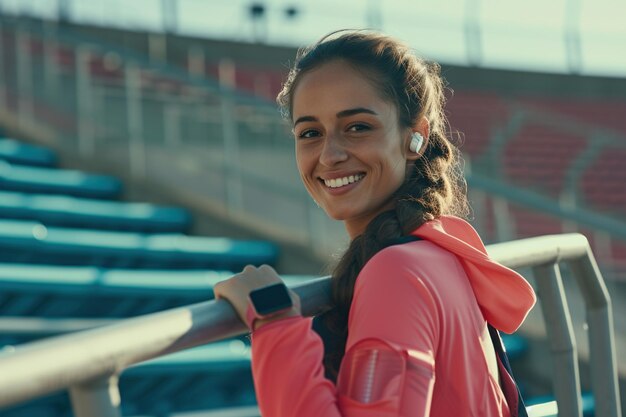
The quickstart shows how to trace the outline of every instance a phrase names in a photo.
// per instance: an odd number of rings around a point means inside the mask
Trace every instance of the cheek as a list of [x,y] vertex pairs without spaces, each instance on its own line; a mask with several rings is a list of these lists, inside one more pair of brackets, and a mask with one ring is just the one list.
[[296,145],[296,161],[298,170],[301,178],[307,186],[311,179],[315,165],[315,161],[306,151],[299,149]]
[[300,174],[302,177],[305,173],[307,164],[305,156],[302,151],[298,149],[297,145],[296,147],[296,153],[295,151],[296,161],[297,167]]
[[391,151],[388,150],[387,157],[381,165],[382,174],[390,185],[394,187],[399,187],[404,182],[407,171],[407,163],[406,159],[399,150],[395,149]]

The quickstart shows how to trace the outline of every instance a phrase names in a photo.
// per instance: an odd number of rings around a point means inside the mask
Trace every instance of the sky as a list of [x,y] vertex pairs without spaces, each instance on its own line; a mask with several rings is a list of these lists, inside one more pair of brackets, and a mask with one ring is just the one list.
[[[176,32],[187,35],[244,41],[262,40],[272,44],[299,46],[313,42],[330,31],[345,28],[375,28],[404,40],[425,57],[444,63],[560,73],[572,72],[626,78],[626,0],[442,0],[434,1],[412,0],[323,0],[309,1],[287,0],[64,0],[68,2],[71,19],[80,22],[162,32],[164,23],[173,14],[163,13],[162,4],[176,3]],[[16,14],[29,14],[52,17],[57,15],[59,0],[0,0],[0,12]],[[265,7],[265,19],[252,21],[249,10],[252,3],[262,3]],[[284,11],[291,6],[298,9],[297,15],[290,19]]]

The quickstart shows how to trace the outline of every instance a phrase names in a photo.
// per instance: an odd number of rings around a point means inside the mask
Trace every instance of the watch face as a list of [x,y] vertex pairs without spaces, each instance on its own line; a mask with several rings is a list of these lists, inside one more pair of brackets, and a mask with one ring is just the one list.
[[277,311],[285,309],[292,306],[293,304],[286,287],[283,283],[279,283],[273,285],[255,290],[250,293],[250,298],[254,305],[256,312],[260,315],[267,315]]

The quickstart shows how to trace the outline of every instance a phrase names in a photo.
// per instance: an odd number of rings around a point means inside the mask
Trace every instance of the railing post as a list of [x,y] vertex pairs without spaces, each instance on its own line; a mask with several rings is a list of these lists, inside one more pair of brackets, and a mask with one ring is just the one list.
[[553,385],[560,416],[582,417],[582,406],[576,345],[571,319],[558,264],[553,264],[534,267],[533,270],[546,326],[553,360]]
[[514,219],[511,217],[509,204],[505,199],[495,196],[491,198],[492,200],[496,232],[495,233],[498,241],[507,241],[513,239],[515,236],[515,229]]
[[151,62],[156,63],[162,63],[167,62],[167,36],[164,32],[163,34],[157,33],[150,33],[147,35],[148,45],[148,55]]
[[586,257],[570,261],[570,268],[577,281],[584,299],[586,308],[586,318],[588,324],[592,388],[595,401],[595,417],[621,417],[621,411],[617,372],[617,363],[615,355],[615,342],[611,300],[607,289],[590,247],[588,247]]
[[177,103],[165,103],[163,107],[164,111],[164,132],[165,136],[164,141],[166,145],[173,148],[177,148],[181,143],[180,118],[181,114],[180,105]]
[[30,38],[24,29],[18,28],[15,33],[15,40],[17,71],[18,102],[17,103],[18,113],[17,118],[20,128],[24,128],[27,124],[31,122],[34,117],[33,103],[32,70],[30,55]]
[[131,175],[142,178],[145,174],[145,147],[143,135],[143,124],[141,94],[141,71],[137,64],[131,62],[127,62],[125,68],[125,87],[127,110],[128,133],[130,169]]
[[118,385],[118,377],[114,374],[113,376],[101,378],[71,387],[69,391],[73,410],[75,417],[122,417],[119,410],[120,402],[120,395]]
[[236,111],[234,103],[233,89],[235,84],[235,70],[234,63],[230,60],[224,59],[219,62],[219,78],[221,90],[220,102],[221,106],[221,117],[223,129],[223,135],[225,170],[224,174],[226,186],[226,198],[227,208],[229,213],[240,210],[243,204],[242,191],[241,164],[239,148],[239,144],[236,119],[234,115]]
[[4,44],[4,29],[0,21],[0,113],[4,109],[9,110],[6,89],[7,81],[4,66],[7,60],[5,55]]
[[51,103],[55,103],[57,98],[58,88],[57,48],[57,43],[56,32],[57,34],[56,22],[47,22],[45,25],[45,36],[42,40],[44,44],[44,75],[46,96]]
[[204,51],[201,46],[197,45],[193,45],[188,48],[187,57],[187,69],[190,76],[203,78],[206,74],[205,57]]
[[95,151],[93,117],[93,94],[91,90],[91,53],[88,47],[80,46],[76,48],[75,56],[77,100],[77,110],[78,116],[77,127],[79,152],[84,156],[92,156]]

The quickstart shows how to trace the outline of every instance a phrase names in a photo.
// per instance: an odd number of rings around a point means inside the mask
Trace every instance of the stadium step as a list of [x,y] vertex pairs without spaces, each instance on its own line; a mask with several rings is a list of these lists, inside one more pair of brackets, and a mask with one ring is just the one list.
[[0,190],[9,190],[34,193],[61,194],[79,197],[106,199],[116,199],[122,194],[122,183],[116,178],[110,176],[90,174],[81,171],[16,165],[0,159]]
[[47,226],[58,226],[112,230],[135,231],[149,233],[185,232],[189,230],[192,221],[190,213],[182,208],[166,207],[145,203],[136,203],[83,199],[74,197],[23,193],[17,192],[0,191],[0,218],[34,220],[41,222]]
[[[227,407],[240,406],[253,407],[256,403],[250,367],[250,347],[240,340],[227,340],[176,353],[130,367],[121,374],[119,384],[122,402],[121,407],[122,415],[155,415],[160,416],[195,410],[219,410]],[[2,417],[68,417],[72,415],[67,393],[60,393],[42,398],[10,408],[2,410]]]
[[38,222],[10,220],[0,220],[0,261],[22,263],[65,265],[87,265],[107,267],[182,269],[213,269],[238,271],[248,264],[258,265],[263,264],[275,265],[278,257],[278,247],[272,243],[264,241],[249,241],[212,237],[199,237],[180,234],[145,234],[130,232],[118,232],[71,228],[47,227]]
[[[64,318],[103,319],[130,317],[195,303],[213,298],[213,286],[218,282],[229,278],[234,273],[226,271],[194,270],[143,270],[109,269],[93,267],[57,266],[0,263],[0,317],[19,316],[45,319]],[[287,285],[294,285],[316,277],[310,276],[284,275],[283,278]]]
[[0,159],[14,164],[53,168],[57,165],[57,157],[55,153],[46,148],[28,144],[22,142],[11,138],[0,137]]

